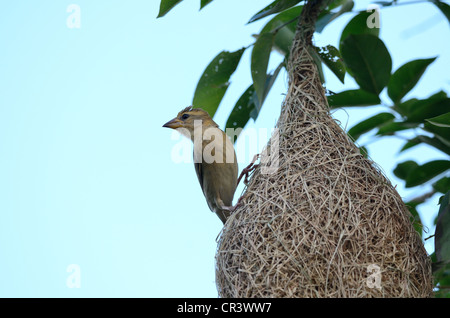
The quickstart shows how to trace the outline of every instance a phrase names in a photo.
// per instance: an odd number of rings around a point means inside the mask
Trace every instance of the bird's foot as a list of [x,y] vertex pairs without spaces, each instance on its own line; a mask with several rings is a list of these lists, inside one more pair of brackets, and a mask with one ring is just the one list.
[[[259,165],[259,164],[256,165],[254,164],[260,156],[259,154],[256,154],[253,159],[251,163],[245,168],[242,171],[237,181],[237,185],[239,185],[240,181],[245,174],[244,183],[246,185],[247,185],[249,181],[248,179],[250,172],[256,169]],[[239,205],[239,200],[238,203]]]
[[238,207],[242,206],[243,203],[241,202],[243,198],[242,195],[238,200],[238,202],[233,206],[222,206],[222,210],[224,210],[228,212],[233,213]]

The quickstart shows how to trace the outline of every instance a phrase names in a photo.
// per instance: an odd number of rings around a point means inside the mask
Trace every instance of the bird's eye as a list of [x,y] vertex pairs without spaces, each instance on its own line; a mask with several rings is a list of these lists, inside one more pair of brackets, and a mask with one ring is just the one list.
[[190,117],[189,116],[188,114],[184,114],[184,116],[183,114],[181,118],[184,120]]

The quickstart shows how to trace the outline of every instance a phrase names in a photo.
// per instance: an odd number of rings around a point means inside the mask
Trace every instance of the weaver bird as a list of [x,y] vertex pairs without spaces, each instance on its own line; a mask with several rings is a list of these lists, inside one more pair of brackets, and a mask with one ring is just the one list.
[[194,144],[194,149],[193,153],[195,170],[204,195],[211,211],[215,212],[220,219],[224,224],[234,209],[232,205],[233,198],[237,185],[238,169],[238,165],[234,148],[232,142],[224,132],[220,129],[207,112],[202,109],[189,106],[178,113],[176,117],[162,126],[164,127],[176,129],[181,133],[192,140]]

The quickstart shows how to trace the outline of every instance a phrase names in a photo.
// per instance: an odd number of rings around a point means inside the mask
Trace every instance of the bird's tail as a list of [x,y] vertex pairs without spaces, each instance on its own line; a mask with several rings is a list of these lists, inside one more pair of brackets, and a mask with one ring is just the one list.
[[226,221],[231,214],[230,211],[224,210],[225,209],[221,209],[217,211],[216,212],[217,215],[223,223],[224,225]]

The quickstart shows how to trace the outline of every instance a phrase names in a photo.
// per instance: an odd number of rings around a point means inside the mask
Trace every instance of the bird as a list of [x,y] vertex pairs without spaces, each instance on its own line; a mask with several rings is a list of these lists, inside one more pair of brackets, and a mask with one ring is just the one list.
[[235,208],[231,205],[238,182],[238,164],[233,144],[230,139],[214,120],[210,117],[209,113],[201,108],[195,108],[190,105],[179,112],[177,116],[163,125],[163,127],[175,129],[192,140],[194,146],[193,150],[194,166],[202,191],[206,199],[209,209],[217,215],[224,225]]

